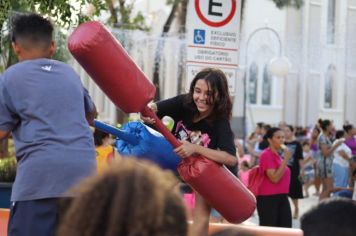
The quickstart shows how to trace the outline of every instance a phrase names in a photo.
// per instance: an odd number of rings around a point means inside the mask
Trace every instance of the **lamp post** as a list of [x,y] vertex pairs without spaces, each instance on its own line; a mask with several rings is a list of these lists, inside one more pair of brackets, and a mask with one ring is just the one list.
[[290,62],[288,58],[283,56],[284,57],[272,58],[269,63],[269,68],[272,74],[277,77],[283,78],[288,75],[289,70],[291,65],[290,66]]
[[268,27],[261,27],[253,31],[249,36],[246,43],[245,64],[245,73],[243,81],[244,90],[243,103],[243,139],[244,147],[247,148],[245,143],[247,128],[247,119],[246,115],[247,107],[247,87],[248,75],[249,63],[248,59],[249,49],[249,45],[251,40],[258,32],[265,31],[272,33],[275,37],[277,39],[279,48],[278,51],[278,57],[272,58],[269,62],[269,68],[273,76],[284,78],[288,74],[290,66],[290,63],[287,57],[282,56],[282,43],[280,37],[278,33],[275,29]]

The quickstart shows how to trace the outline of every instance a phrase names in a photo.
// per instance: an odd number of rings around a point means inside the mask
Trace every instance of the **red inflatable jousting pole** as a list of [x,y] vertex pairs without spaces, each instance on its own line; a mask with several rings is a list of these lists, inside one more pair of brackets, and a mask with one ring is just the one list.
[[[120,44],[104,26],[98,22],[92,21],[80,25],[70,36],[68,42],[68,47],[70,51],[75,58],[115,105],[127,113],[140,112],[144,115],[155,119],[155,126],[167,139],[174,147],[180,146],[180,143],[163,124],[156,114],[147,107],[148,103],[153,100],[156,91],[155,87],[134,62]],[[250,217],[253,213],[256,207],[256,200],[252,193],[232,174],[225,168],[221,165],[215,162],[201,156],[184,158],[179,165],[178,170],[181,176],[186,182],[209,202],[213,208],[217,209],[224,218],[232,223],[241,223]]]

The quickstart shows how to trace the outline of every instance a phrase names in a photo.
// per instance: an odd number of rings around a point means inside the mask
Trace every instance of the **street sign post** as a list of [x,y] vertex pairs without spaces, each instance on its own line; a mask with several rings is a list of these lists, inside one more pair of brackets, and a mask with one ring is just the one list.
[[213,67],[221,69],[226,75],[228,80],[230,93],[234,96],[235,90],[235,84],[237,75],[239,48],[238,49],[239,41],[240,12],[241,4],[239,0],[190,0],[188,5],[187,26],[187,62],[186,66],[187,76],[187,81],[186,88],[187,88],[197,72],[202,69],[208,67]]

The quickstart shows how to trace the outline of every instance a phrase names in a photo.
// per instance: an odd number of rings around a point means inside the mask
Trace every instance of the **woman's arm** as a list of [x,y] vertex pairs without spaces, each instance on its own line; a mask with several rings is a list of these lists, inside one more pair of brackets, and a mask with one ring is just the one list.
[[307,165],[309,163],[314,163],[314,159],[310,156],[309,156],[303,160],[303,165]]
[[[165,116],[169,116],[175,120],[175,121],[181,119],[182,113],[184,113],[183,103],[185,95],[179,95],[174,97],[156,102],[154,103],[152,102],[148,104],[148,106],[152,111],[156,113],[157,117],[161,119]],[[150,117],[144,117],[141,113],[141,118],[145,123],[150,124],[154,124],[155,120]]]
[[331,148],[330,147],[329,149],[325,143],[321,143],[320,145],[320,149],[323,156],[327,157],[331,155],[335,150],[338,147],[343,143],[343,140],[339,140],[337,141],[333,144]]
[[352,162],[350,161],[352,161],[350,157],[349,158],[347,154],[344,150],[340,150],[339,152],[338,150],[338,154],[344,159],[350,163]]
[[285,169],[285,168],[289,168],[287,166],[288,161],[291,157],[292,156],[291,152],[287,149],[285,149],[285,153],[284,158],[280,166],[276,169],[267,169],[266,172],[267,177],[269,178],[271,182],[275,183],[279,182],[279,181],[282,177],[284,173]]
[[[142,116],[142,114],[140,114],[140,118],[144,123],[149,124],[154,124],[155,122],[155,120],[153,118],[149,117]],[[150,103],[147,105],[149,109],[150,109],[154,112],[157,113],[158,110],[157,105],[158,104],[151,102],[153,103]]]
[[206,147],[201,146],[197,144],[193,144],[187,141],[183,141],[181,146],[180,146],[174,150],[177,154],[183,158],[185,158],[191,156],[195,154],[199,154],[209,159],[228,166],[234,166],[237,164],[237,160],[236,156],[234,156],[224,151],[211,149]]

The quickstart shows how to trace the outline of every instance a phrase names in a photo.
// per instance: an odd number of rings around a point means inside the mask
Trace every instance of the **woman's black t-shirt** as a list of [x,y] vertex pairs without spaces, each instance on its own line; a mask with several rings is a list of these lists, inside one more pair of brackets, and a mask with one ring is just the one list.
[[[191,142],[200,144],[208,147],[212,149],[218,149],[226,152],[236,157],[236,152],[233,133],[228,119],[221,119],[209,122],[205,118],[197,122],[193,122],[194,114],[188,107],[184,105],[184,97],[188,95],[180,95],[169,99],[158,102],[157,105],[158,110],[157,115],[160,119],[164,116],[169,116],[173,118],[175,122],[172,132],[179,140],[185,139]],[[227,166],[236,176],[237,172],[237,166],[231,167]],[[199,135],[199,139],[195,137]]]

